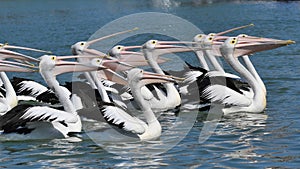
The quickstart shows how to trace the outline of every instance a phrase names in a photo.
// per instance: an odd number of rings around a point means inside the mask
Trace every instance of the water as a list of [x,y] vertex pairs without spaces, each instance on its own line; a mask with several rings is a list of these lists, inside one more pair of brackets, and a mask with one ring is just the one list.
[[[202,168],[206,167],[229,168],[262,168],[275,167],[298,168],[300,161],[300,133],[299,96],[300,92],[299,59],[300,48],[297,44],[270,51],[258,53],[251,58],[267,87],[268,95],[268,103],[266,111],[262,114],[223,118],[216,129],[208,140],[200,144],[198,142],[199,135],[205,123],[205,117],[199,115],[194,126],[185,138],[172,149],[164,153],[152,156],[129,157],[119,156],[108,152],[87,138],[78,143],[71,143],[65,140],[60,140],[20,142],[0,142],[0,166],[10,168],[31,166],[37,168],[50,166],[66,168],[85,167],[118,168],[158,168],[162,167],[187,168]],[[125,15],[141,12],[164,12],[176,15],[190,21],[206,33],[217,32],[236,26],[253,23],[257,26],[235,32],[234,34],[244,33],[256,36],[270,37],[284,39],[290,39],[300,42],[299,30],[300,2],[294,2],[287,3],[281,2],[266,2],[262,1],[214,3],[202,4],[195,1],[151,1],[98,1],[94,0],[88,1],[42,1],[32,0],[24,1],[12,0],[10,1],[1,1],[0,22],[1,27],[0,36],[0,41],[18,45],[34,47],[53,51],[54,54],[65,55],[70,54],[70,45],[78,41],[87,39],[96,31],[107,23]],[[30,74],[10,74],[10,76],[24,76],[41,81],[41,76]],[[163,128],[168,128],[168,117],[164,117]],[[185,58],[190,62],[195,62],[195,58]],[[174,119],[173,115],[169,115],[170,121]],[[138,42],[145,39],[135,38]],[[151,143],[142,143],[146,146]],[[141,142],[135,145],[140,146]]]

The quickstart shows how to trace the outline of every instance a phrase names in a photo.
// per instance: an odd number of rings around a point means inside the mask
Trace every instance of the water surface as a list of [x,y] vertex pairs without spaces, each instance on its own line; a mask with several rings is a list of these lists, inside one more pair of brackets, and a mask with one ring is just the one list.
[[[296,44],[270,51],[258,53],[251,57],[253,62],[267,87],[268,95],[268,103],[266,111],[262,114],[238,116],[223,118],[215,131],[209,139],[203,143],[198,143],[199,134],[205,122],[205,118],[200,114],[192,129],[184,139],[176,146],[167,152],[149,157],[143,156],[133,158],[109,153],[86,137],[82,142],[73,143],[63,140],[12,142],[0,142],[0,166],[8,168],[30,166],[38,168],[47,166],[67,168],[82,167],[125,168],[158,168],[166,166],[171,166],[177,168],[200,168],[208,167],[231,168],[260,168],[277,167],[298,168],[300,161],[300,104],[299,97],[300,93],[299,60],[300,46]],[[107,23],[125,15],[143,12],[164,12],[176,15],[190,21],[206,33],[222,31],[226,29],[254,22],[255,27],[238,31],[230,35],[244,33],[259,36],[294,40],[299,42],[300,20],[300,2],[266,2],[260,1],[201,4],[196,1],[161,1],[122,1],[113,0],[109,1],[65,1],[11,0],[0,2],[1,7],[0,14],[0,41],[20,45],[49,50],[58,55],[70,55],[70,46],[78,41],[86,40],[96,31]],[[23,76],[42,81],[40,75],[26,74],[8,74],[11,76]],[[174,116],[164,117],[163,129],[168,127],[168,118],[174,121]],[[186,57],[187,62],[197,63],[196,58]],[[64,80],[69,77],[65,75],[59,79]],[[137,42],[145,40],[137,38]]]

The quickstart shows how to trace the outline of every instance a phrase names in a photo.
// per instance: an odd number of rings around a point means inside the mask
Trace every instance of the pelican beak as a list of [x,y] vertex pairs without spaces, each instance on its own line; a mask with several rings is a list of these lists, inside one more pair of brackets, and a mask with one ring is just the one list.
[[53,52],[49,51],[46,51],[38,49],[30,48],[26,47],[16,46],[6,44],[2,44],[1,43],[0,48],[9,49],[16,49],[25,50],[38,52],[51,54]]
[[239,39],[235,47],[234,54],[235,57],[252,54],[257,52],[269,50],[292,44],[296,43],[295,41],[289,40],[278,40],[276,39],[272,41],[268,38],[264,41],[263,38],[259,38],[259,40],[258,41],[244,42],[246,41],[239,42]]
[[158,43],[155,47],[155,52],[158,52],[158,55],[161,55],[169,53],[189,52],[201,50],[209,49],[211,48],[204,48],[188,46],[183,46],[177,45],[175,44],[180,44],[193,45],[198,44],[198,42],[182,41],[158,41]]
[[33,72],[37,71],[36,69],[32,69],[32,68],[36,68],[31,65],[23,64],[21,63],[8,61],[0,60],[0,71],[11,72]]
[[107,68],[101,65],[97,66],[93,65],[80,63],[71,61],[65,61],[62,59],[69,58],[67,59],[71,58],[70,56],[68,57],[57,57],[56,63],[53,72],[54,75],[57,75],[70,72],[79,72],[94,71],[106,69]]
[[142,85],[145,85],[155,83],[166,83],[171,82],[173,83],[177,81],[171,76],[158,74],[157,73],[145,72],[144,70],[143,75],[143,76],[141,80]]
[[13,59],[17,60],[15,61],[21,61],[19,60],[26,61],[31,61],[38,62],[39,60],[35,58],[29,56],[16,52],[4,49],[1,49],[0,52],[0,59],[3,60],[8,58]]
[[[171,45],[182,44],[189,45],[193,45],[197,44],[197,42],[189,41],[158,41],[158,45],[155,46],[157,47],[161,46],[163,48],[165,47],[163,45]],[[177,47],[179,46],[174,46]],[[169,46],[165,46],[167,47]]]
[[139,56],[139,57],[143,56],[143,54],[139,52],[129,51],[123,50],[119,53],[122,55],[126,55]]
[[95,58],[103,58],[106,56],[94,55],[70,55],[68,56],[57,56],[57,59],[60,60],[71,59],[86,58],[92,59]]
[[81,51],[84,52],[89,55],[105,55],[105,53],[103,53],[97,50],[93,49],[92,49],[85,48]]
[[[119,62],[127,63],[128,65],[137,66],[143,66],[148,65],[148,63],[145,59],[142,53],[141,52],[127,51],[129,49],[139,49],[143,47],[141,46],[124,46],[120,52],[119,54],[120,54],[117,60],[121,61]],[[117,71],[121,71],[130,69],[130,67],[120,67],[119,65]],[[160,60],[160,62],[164,62],[164,60]],[[116,68],[113,68],[113,70],[116,70]]]
[[228,38],[230,37],[226,36],[213,36],[213,45],[220,45]]
[[135,67],[135,66],[132,65],[125,61],[125,62],[120,60],[114,59],[116,60],[104,60],[102,61],[102,65],[114,71],[123,71],[131,69]]
[[120,55],[135,55],[142,56],[142,53],[138,52],[130,51],[126,51],[129,49],[140,49],[143,47],[139,45],[140,46],[124,46],[120,52]]
[[91,45],[102,40],[106,39],[119,35],[127,33],[134,31],[138,29],[136,26],[135,28],[128,30],[123,31],[112,34],[102,37],[96,39],[86,42],[86,48],[87,48]]
[[109,80],[118,84],[125,85],[123,86],[128,85],[128,83],[126,79],[117,73],[110,69],[106,69],[96,72],[98,73],[98,77],[100,78]]
[[124,45],[123,50],[132,49],[141,49],[143,47],[140,45],[136,45],[138,46],[125,46]]
[[251,24],[246,25],[238,27],[233,28],[222,32],[217,33],[213,36],[218,36],[223,35],[230,32],[234,32],[233,31],[242,29],[252,26],[253,26],[255,25],[251,23]]

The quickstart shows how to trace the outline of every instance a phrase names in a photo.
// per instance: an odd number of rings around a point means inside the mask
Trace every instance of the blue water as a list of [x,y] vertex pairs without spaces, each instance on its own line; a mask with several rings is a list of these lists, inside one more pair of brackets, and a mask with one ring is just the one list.
[[[151,156],[121,156],[110,153],[87,137],[81,142],[73,143],[63,140],[54,140],[27,142],[0,142],[0,166],[10,168],[31,166],[37,168],[50,166],[48,167],[72,168],[77,167],[119,168],[158,168],[163,167],[184,168],[266,168],[273,167],[300,168],[300,103],[299,99],[300,89],[299,64],[300,46],[296,44],[274,50],[258,53],[251,57],[253,62],[266,85],[268,93],[267,100],[267,109],[263,114],[223,118],[219,123],[217,128],[207,140],[201,144],[198,142],[199,134],[205,124],[205,117],[199,115],[193,127],[184,139],[177,144],[174,148],[164,153]],[[54,54],[63,55],[70,55],[70,46],[78,41],[86,40],[101,27],[114,20],[127,15],[143,12],[164,12],[178,16],[189,21],[206,33],[220,31],[237,26],[254,23],[255,27],[237,31],[230,35],[235,35],[243,33],[259,36],[300,41],[300,2],[267,2],[263,1],[211,3],[202,4],[197,1],[160,1],[156,0],[148,1],[119,1],[115,0],[105,1],[98,1],[94,0],[84,1],[75,0],[71,1],[6,0],[0,2],[0,41],[12,44],[51,50]],[[41,77],[37,74],[10,74],[10,76],[23,76],[42,81]],[[164,129],[168,128],[168,120],[174,120],[173,115],[165,116],[162,123]],[[196,58],[189,56],[186,60],[193,63],[197,62]],[[141,43],[145,39],[136,37],[136,42]],[[143,145],[147,147],[149,143],[137,143],[137,147]],[[167,146],[162,142],[155,142],[151,144],[161,144],[160,146]],[[123,145],[125,153],[129,145]],[[67,80],[65,74],[60,80]],[[40,56],[32,53],[36,57]]]

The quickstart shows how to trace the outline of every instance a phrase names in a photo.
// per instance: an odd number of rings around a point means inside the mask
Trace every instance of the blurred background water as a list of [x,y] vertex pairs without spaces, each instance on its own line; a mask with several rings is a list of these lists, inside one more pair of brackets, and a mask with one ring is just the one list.
[[[50,167],[73,168],[78,167],[121,168],[158,168],[162,167],[187,168],[215,167],[220,168],[285,168],[298,168],[300,163],[300,103],[299,99],[300,89],[299,64],[300,46],[296,44],[274,50],[258,53],[251,57],[253,62],[268,88],[268,103],[266,111],[262,114],[254,115],[228,117],[221,120],[217,128],[209,139],[203,143],[198,143],[199,134],[205,122],[205,118],[199,115],[193,127],[186,137],[177,145],[167,152],[149,157],[124,157],[109,153],[89,139],[85,139],[77,144],[61,140],[19,142],[0,142],[0,166],[10,168],[30,166],[35,167]],[[296,1],[283,2],[269,1],[221,1],[209,0],[205,1],[193,0],[157,0],[141,1],[137,0],[127,1],[112,0],[108,1],[91,0],[87,1],[73,0],[60,1],[56,0],[50,1],[26,0],[2,0],[0,4],[0,41],[16,45],[20,45],[48,50],[59,55],[71,55],[70,46],[76,42],[87,39],[96,31],[107,23],[126,15],[143,12],[163,12],[173,14],[187,20],[197,26],[205,33],[218,32],[237,26],[254,23],[255,27],[235,32],[229,35],[235,35],[242,33],[258,36],[283,39],[291,39],[299,42],[300,36],[300,3]],[[37,74],[9,74],[10,77],[17,76],[30,78],[42,81],[41,77]],[[143,43],[148,37],[136,38],[136,43]],[[193,63],[197,62],[195,57],[184,58],[189,62]],[[163,123],[163,127],[167,127],[167,123]],[[59,79],[65,80],[66,75]],[[128,25],[128,29],[135,26]],[[175,118],[170,115],[170,119]]]

